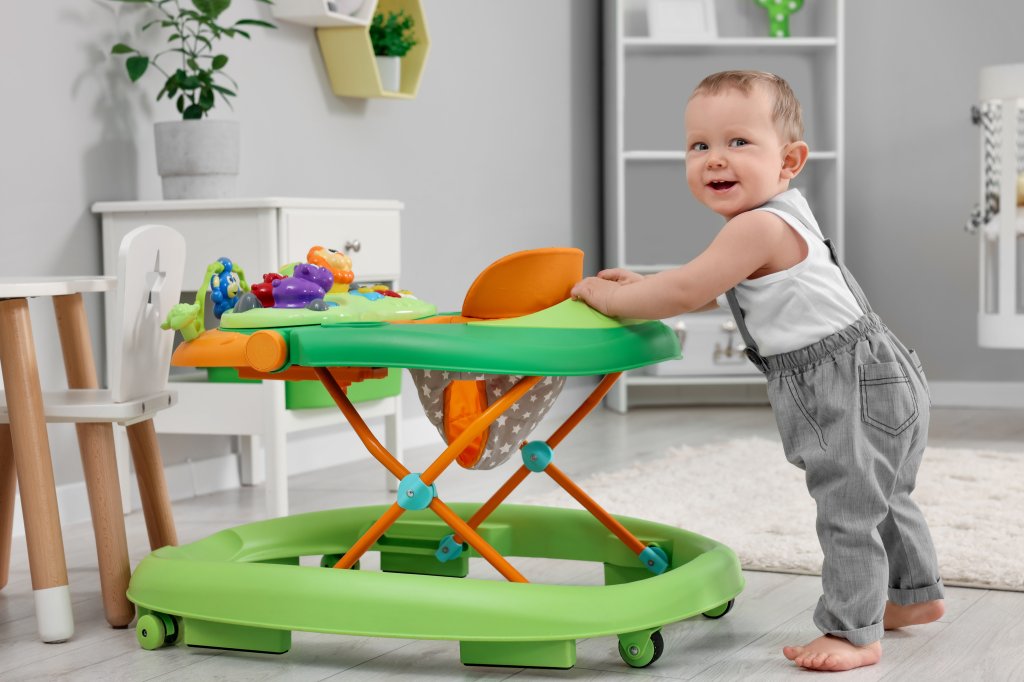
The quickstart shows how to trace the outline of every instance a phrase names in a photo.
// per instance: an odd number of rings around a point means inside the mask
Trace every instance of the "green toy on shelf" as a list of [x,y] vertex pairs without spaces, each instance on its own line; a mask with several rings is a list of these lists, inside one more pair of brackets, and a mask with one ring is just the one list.
[[789,19],[791,15],[797,12],[803,5],[803,0],[754,0],[755,3],[767,11],[770,23],[769,34],[773,37],[790,37]]

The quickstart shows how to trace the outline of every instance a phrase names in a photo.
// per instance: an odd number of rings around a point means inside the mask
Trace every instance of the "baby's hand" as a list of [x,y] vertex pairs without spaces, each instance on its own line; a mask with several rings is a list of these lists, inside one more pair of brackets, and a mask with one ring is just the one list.
[[643,280],[644,276],[634,272],[621,268],[613,268],[600,271],[597,275],[599,278],[623,284],[628,284],[637,282]]
[[612,316],[610,309],[611,298],[614,293],[622,284],[618,282],[603,278],[599,276],[585,278],[573,286],[570,297],[574,300],[580,300],[586,303],[591,307],[606,315]]

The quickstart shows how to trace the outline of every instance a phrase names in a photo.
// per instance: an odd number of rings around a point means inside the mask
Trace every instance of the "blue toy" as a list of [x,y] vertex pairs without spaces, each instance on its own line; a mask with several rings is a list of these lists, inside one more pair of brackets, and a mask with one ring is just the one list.
[[248,286],[245,280],[244,272],[241,267],[236,267],[228,257],[222,257],[208,268],[211,295],[211,299],[214,303],[214,316],[219,319],[225,311],[233,309],[240,294],[248,290]]

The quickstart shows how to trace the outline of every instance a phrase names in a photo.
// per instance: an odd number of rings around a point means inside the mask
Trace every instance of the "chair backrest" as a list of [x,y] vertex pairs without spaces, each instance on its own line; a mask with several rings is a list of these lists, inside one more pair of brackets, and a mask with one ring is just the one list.
[[179,301],[185,260],[185,241],[181,234],[164,225],[146,225],[130,231],[121,242],[118,261],[118,283],[115,308],[114,338],[107,340],[116,350],[111,371],[112,400],[119,402],[140,398],[163,390],[166,386],[174,337],[174,331],[159,328],[170,310]]

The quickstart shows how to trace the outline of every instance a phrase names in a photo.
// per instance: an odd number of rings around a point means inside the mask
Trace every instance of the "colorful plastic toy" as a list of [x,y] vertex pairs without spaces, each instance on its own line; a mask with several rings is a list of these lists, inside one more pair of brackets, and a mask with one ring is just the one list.
[[351,259],[346,255],[334,249],[327,248],[318,245],[311,248],[307,255],[307,262],[327,269],[332,273],[333,283],[329,289],[330,293],[338,294],[348,292],[350,283],[354,280],[354,273]]
[[307,263],[296,264],[291,276],[275,279],[271,282],[274,303],[272,307],[281,308],[303,308],[314,300],[322,300],[333,285],[334,280],[330,271],[319,266]]
[[224,312],[233,308],[239,295],[248,289],[245,279],[244,271],[233,264],[231,260],[225,257],[220,257],[216,263],[212,264],[208,270],[210,285],[211,299],[214,303],[214,316],[220,318]]
[[754,0],[755,3],[767,11],[769,20],[769,35],[773,37],[790,37],[789,17],[803,6],[804,0]]
[[[163,547],[144,559],[133,574],[128,596],[139,608],[138,640],[147,649],[171,643],[280,653],[289,649],[293,630],[369,636],[459,640],[463,664],[567,668],[574,665],[576,639],[617,635],[620,655],[629,666],[644,667],[656,661],[665,646],[659,630],[666,624],[701,614],[715,619],[728,612],[744,583],[735,553],[713,540],[662,524],[610,515],[555,465],[555,449],[600,401],[623,371],[679,356],[677,336],[660,322],[612,320],[567,296],[582,272],[582,253],[574,249],[543,249],[509,255],[490,266],[471,286],[460,314],[416,316],[393,322],[350,321],[342,303],[328,311],[260,309],[225,314],[219,327],[177,347],[174,365],[234,367],[245,378],[320,380],[368,450],[401,483],[393,505],[332,510],[264,521],[229,529],[183,547]],[[382,446],[344,393],[347,384],[381,376],[390,367],[411,368],[420,388],[442,391],[445,416],[437,425],[448,445],[423,472],[411,472]],[[605,374],[583,404],[544,441],[498,433],[505,414],[531,409],[530,393],[552,377]],[[522,463],[485,504],[445,503],[438,478],[453,462],[468,468],[489,468],[517,452]],[[530,584],[507,557],[519,556],[595,561],[604,564],[605,587]],[[585,511],[502,504],[521,482],[533,473],[547,474],[583,506]],[[471,556],[486,559],[508,582],[465,578]],[[357,570],[366,551],[379,551],[382,572]],[[494,375],[511,378],[503,395],[481,395],[496,386]],[[384,297],[358,305],[401,305],[406,298]],[[300,565],[300,557],[319,557],[320,568]],[[442,385],[424,381],[430,374],[442,374]]]
[[206,290],[209,288],[211,299],[215,305],[214,314],[218,319],[225,312],[233,308],[241,294],[245,293],[247,286],[243,270],[226,257],[222,257],[209,265],[203,278],[203,284],[196,289],[196,296],[192,304],[179,303],[172,307],[167,318],[161,325],[162,330],[173,329],[181,332],[185,341],[192,341],[205,331],[204,315]]

